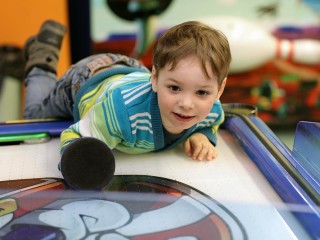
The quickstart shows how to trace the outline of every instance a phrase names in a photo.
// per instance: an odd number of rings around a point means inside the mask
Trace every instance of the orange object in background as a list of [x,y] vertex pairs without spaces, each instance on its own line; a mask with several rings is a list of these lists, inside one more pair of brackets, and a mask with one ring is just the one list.
[[[68,0],[29,0],[25,1],[17,0],[3,0],[1,3],[0,26],[1,31],[0,34],[0,46],[13,46],[22,49],[27,39],[31,36],[37,34],[43,22],[48,19],[52,19],[65,25],[69,28],[68,17]],[[57,74],[59,78],[69,67],[71,63],[70,35],[68,31],[63,41],[58,67]],[[24,86],[22,83],[21,88],[21,96],[17,96],[22,102],[16,106],[13,103],[12,107],[16,108],[16,107],[20,108],[20,113],[18,118],[22,118],[22,115],[24,103]],[[9,94],[19,94],[19,92],[12,92]]]
[[[22,48],[26,40],[32,35],[36,34],[44,21],[48,19],[52,19],[68,26],[68,0],[29,0],[25,1],[17,0],[11,0],[9,1],[5,0],[1,2],[0,27],[1,31],[0,36],[0,45],[13,45]],[[58,76],[60,76],[67,70],[71,63],[70,50],[70,38],[68,32],[62,45],[60,58],[58,66]]]

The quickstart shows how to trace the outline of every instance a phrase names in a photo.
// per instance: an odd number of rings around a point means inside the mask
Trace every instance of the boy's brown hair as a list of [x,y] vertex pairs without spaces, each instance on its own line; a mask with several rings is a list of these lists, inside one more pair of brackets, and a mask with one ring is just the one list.
[[171,64],[171,71],[175,68],[178,62],[182,59],[191,55],[197,57],[200,61],[204,71],[209,78],[206,66],[208,62],[213,72],[218,77],[218,85],[220,86],[224,78],[227,77],[231,60],[231,55],[228,41],[224,34],[217,30],[203,23],[195,21],[188,21],[175,26],[166,31],[159,39],[153,50],[153,64],[158,75],[159,70],[166,66],[167,64]]

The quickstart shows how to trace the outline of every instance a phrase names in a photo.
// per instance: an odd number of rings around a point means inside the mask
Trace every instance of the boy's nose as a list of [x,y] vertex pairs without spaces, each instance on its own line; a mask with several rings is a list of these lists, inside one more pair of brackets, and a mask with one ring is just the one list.
[[194,106],[194,102],[191,96],[187,95],[183,95],[179,100],[179,106],[184,109],[192,109]]

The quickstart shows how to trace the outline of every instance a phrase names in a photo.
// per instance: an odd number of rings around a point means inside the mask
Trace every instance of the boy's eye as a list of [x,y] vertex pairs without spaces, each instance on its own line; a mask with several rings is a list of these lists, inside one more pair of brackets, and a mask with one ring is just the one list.
[[180,88],[177,86],[169,86],[169,89],[172,91],[177,92],[175,91],[180,91]]
[[200,97],[201,96],[209,95],[209,93],[207,91],[203,90],[198,90],[197,93]]

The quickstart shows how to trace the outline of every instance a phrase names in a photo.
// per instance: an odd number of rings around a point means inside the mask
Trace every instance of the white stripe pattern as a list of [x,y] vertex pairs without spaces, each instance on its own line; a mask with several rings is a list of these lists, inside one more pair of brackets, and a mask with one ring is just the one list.
[[149,92],[151,88],[150,86],[147,90],[146,88],[145,90],[140,92],[136,95],[129,99],[125,101],[125,105],[129,104],[131,102],[142,95]]
[[[128,93],[124,95],[123,96],[124,99],[126,99],[137,92],[146,87],[146,85],[150,85],[149,82],[148,84],[144,84],[134,89],[129,89],[132,91],[129,91],[129,93]],[[124,92],[128,92],[128,91],[129,90],[124,90],[126,91],[121,91],[122,95]],[[150,89],[150,88],[151,87],[147,88]]]
[[138,129],[142,130],[147,131],[152,134],[153,134],[152,128],[151,130],[149,127],[143,126],[137,126],[133,131],[132,129],[132,134],[136,134],[137,129]]
[[213,117],[215,119],[220,115],[217,113],[209,113],[207,117]]
[[101,92],[99,96],[96,100],[95,102],[98,103],[102,101],[105,97],[107,92],[126,82],[125,80],[120,79],[118,80],[117,80],[111,83],[108,83],[107,87]]
[[136,134],[137,130],[137,129],[145,131],[147,131],[152,134],[153,134],[152,126],[151,121],[151,114],[147,112],[142,112],[144,113],[138,113],[134,115],[129,117],[130,121],[132,122],[131,125],[132,129],[132,134]]
[[133,120],[139,117],[146,117],[150,119],[151,119],[151,114],[147,112],[142,112],[144,113],[138,113],[129,117],[130,120]]
[[[123,97],[125,105],[126,105],[138,98],[144,94],[150,92],[151,88],[151,84],[149,82],[145,84],[144,84],[137,88],[134,88],[130,89],[130,91],[127,90],[121,91],[121,94],[124,94]],[[130,93],[127,93],[128,92]]]
[[206,119],[205,119],[197,124],[197,126],[201,127],[205,127],[213,125],[215,123],[216,119],[219,115],[218,113],[209,113]]
[[131,127],[135,127],[139,124],[147,124],[151,129],[152,126],[149,120],[137,120],[131,124]]
[[125,95],[123,94],[125,94],[132,91],[136,91],[134,90],[142,86],[139,85],[132,88],[123,90],[122,89],[121,94]]

